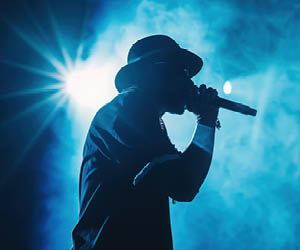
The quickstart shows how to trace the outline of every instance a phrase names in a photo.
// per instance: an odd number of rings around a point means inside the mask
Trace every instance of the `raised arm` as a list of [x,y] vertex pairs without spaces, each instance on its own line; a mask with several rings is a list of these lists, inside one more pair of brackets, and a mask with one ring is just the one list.
[[208,173],[212,158],[214,144],[215,126],[219,109],[208,105],[217,94],[215,90],[201,86],[200,89],[202,88],[204,98],[202,100],[195,97],[188,109],[197,115],[197,125],[196,125],[192,140],[186,150],[182,153],[179,153],[174,147],[174,153],[163,155],[150,161],[136,177],[133,184],[137,187],[146,185],[168,195],[174,199],[180,201],[191,201],[198,192]]

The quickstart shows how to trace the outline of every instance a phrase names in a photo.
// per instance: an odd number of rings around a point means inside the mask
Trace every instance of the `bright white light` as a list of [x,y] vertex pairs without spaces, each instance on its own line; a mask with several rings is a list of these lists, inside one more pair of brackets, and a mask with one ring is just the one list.
[[113,96],[114,88],[114,79],[115,69],[108,64],[104,65],[95,65],[85,64],[87,65],[80,64],[68,73],[65,77],[65,83],[66,85],[65,90],[72,98],[75,101],[80,105],[92,108],[98,108],[106,102]]
[[224,83],[223,90],[225,94],[230,94],[232,90],[232,86],[230,82],[231,81],[227,81]]

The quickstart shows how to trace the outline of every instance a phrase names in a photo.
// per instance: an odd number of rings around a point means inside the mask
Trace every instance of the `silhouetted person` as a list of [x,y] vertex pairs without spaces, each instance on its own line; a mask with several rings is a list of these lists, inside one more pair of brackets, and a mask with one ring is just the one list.
[[[201,70],[202,64],[201,58],[191,52],[181,48],[176,42],[167,36],[157,35],[141,39],[132,46],[128,55],[128,64],[121,69],[116,76],[115,83],[119,93],[115,98],[100,109],[93,120],[85,143],[80,176],[80,212],[79,221],[73,231],[74,249],[142,249],[172,249],[172,240],[169,211],[169,197],[178,201],[192,201],[206,177],[211,163],[218,109],[209,105],[217,95],[217,91],[202,85],[198,89],[190,79]],[[177,114],[182,114],[186,108],[197,115],[197,124],[192,141],[183,153],[179,152],[170,141],[161,117],[166,112]]]

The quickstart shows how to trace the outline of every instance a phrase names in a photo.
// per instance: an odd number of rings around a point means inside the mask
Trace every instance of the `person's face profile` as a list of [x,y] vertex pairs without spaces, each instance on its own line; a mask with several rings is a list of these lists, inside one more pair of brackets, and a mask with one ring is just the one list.
[[156,72],[159,79],[158,82],[161,87],[161,91],[167,111],[168,112],[176,114],[181,114],[184,112],[186,103],[190,88],[194,85],[188,74],[188,71],[184,65],[179,63],[169,62],[161,62],[156,65],[158,69]]

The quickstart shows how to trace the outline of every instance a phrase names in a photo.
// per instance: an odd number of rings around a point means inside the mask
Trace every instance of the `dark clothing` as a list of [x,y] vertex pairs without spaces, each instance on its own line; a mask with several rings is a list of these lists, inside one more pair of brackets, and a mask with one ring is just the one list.
[[[86,139],[80,176],[80,210],[79,221],[73,231],[74,249],[162,249],[167,250],[172,249],[172,240],[169,211],[169,196],[178,200],[189,200],[197,193],[202,181],[188,188],[189,192],[183,191],[178,180],[185,180],[178,170],[182,162],[165,167],[165,171],[160,172],[155,182],[134,186],[133,183],[136,176],[147,164],[155,159],[156,164],[163,160],[180,158],[183,154],[177,151],[169,139],[161,119],[151,108],[151,104],[141,107],[141,103],[145,104],[144,96],[137,90],[130,90],[116,96],[112,101],[100,109],[93,120]],[[166,190],[171,189],[167,193],[160,191],[160,185],[165,185]],[[175,170],[170,174],[170,167]],[[185,197],[189,193],[189,198]]]

